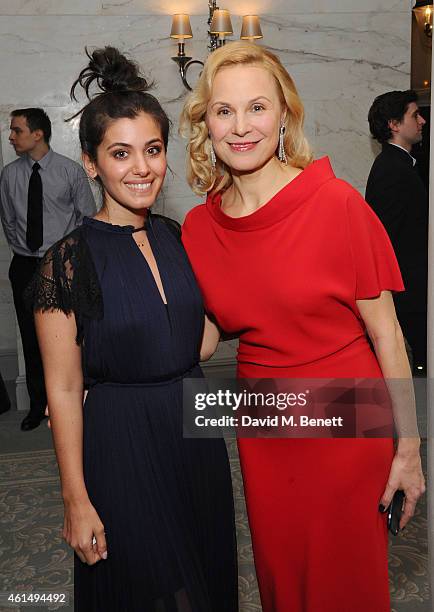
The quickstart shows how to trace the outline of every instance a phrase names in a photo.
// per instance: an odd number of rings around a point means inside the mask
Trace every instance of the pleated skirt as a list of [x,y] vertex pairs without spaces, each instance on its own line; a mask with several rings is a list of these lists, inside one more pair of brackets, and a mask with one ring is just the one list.
[[84,409],[84,470],[86,486],[91,500],[104,525],[108,549],[108,558],[90,567],[75,557],[75,612],[234,612],[238,609],[236,547],[233,498],[228,458],[224,440],[184,439],[182,431],[182,380],[149,387],[101,384],[89,390]]

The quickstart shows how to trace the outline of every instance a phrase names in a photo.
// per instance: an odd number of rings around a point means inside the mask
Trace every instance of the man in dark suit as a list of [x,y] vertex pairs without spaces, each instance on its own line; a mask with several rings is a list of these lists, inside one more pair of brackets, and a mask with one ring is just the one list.
[[382,146],[382,150],[373,163],[368,179],[366,191],[366,199],[381,220],[392,242],[401,270],[406,291],[394,296],[397,315],[405,337],[412,350],[415,373],[422,374],[426,373],[426,348],[428,219],[428,195],[416,166],[416,160],[411,154],[412,146],[422,141],[422,128],[425,122],[419,111],[416,94],[413,90],[388,92],[377,97],[370,108],[368,118],[372,135]]

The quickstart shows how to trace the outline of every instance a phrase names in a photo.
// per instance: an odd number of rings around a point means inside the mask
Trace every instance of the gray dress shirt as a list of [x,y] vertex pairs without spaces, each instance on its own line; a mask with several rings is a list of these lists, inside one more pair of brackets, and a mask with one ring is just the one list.
[[24,155],[5,166],[0,177],[0,216],[6,238],[13,252],[20,255],[42,257],[50,246],[81,224],[83,216],[92,216],[97,212],[93,195],[89,185],[89,180],[81,166],[72,160],[50,149],[42,159],[38,160],[43,188],[43,243],[38,251],[30,252],[26,242],[28,187],[34,161],[29,155]]

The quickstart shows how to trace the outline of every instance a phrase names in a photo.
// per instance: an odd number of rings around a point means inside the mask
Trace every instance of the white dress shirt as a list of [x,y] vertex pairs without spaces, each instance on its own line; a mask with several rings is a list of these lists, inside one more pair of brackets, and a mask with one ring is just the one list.
[[43,243],[38,251],[30,252],[26,242],[28,195],[29,181],[35,161],[27,154],[6,165],[0,175],[0,216],[6,238],[13,252],[20,255],[38,257],[42,257],[50,246],[81,224],[83,216],[92,216],[97,212],[93,195],[89,185],[89,180],[82,167],[74,161],[49,149],[45,156],[38,161],[43,190]]

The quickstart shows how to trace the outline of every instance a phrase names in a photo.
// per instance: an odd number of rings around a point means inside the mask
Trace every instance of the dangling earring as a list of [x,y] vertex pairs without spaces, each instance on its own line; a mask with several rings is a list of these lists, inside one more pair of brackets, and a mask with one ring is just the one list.
[[211,139],[210,142],[210,153],[211,165],[214,170],[216,167],[216,157],[214,149],[212,143]]
[[286,129],[284,125],[280,125],[279,136],[279,142],[278,159],[285,165],[287,165],[287,160],[286,153],[284,147],[284,136]]

